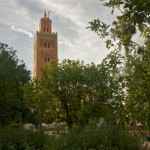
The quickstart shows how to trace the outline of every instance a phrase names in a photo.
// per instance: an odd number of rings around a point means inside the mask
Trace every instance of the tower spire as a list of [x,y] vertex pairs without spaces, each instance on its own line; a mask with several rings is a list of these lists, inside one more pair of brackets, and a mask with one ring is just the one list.
[[44,13],[44,17],[47,17],[47,13],[45,8]]

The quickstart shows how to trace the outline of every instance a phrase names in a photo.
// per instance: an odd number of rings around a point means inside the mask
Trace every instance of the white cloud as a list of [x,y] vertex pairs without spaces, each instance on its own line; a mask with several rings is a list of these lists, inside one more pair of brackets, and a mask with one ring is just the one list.
[[13,31],[21,33],[28,36],[29,38],[33,38],[33,34],[31,32],[27,31],[24,29],[16,27],[13,25],[11,25],[11,30],[13,30]]
[[103,41],[99,40],[95,34],[85,28],[88,26],[88,21],[92,18],[99,16],[106,21],[110,19],[109,14],[99,2],[99,0],[11,0],[10,4],[8,0],[0,0],[0,23],[4,23],[8,26],[8,30],[4,30],[9,33],[9,37],[3,35],[8,35],[3,32],[1,27],[0,38],[0,42],[5,38],[5,42],[10,41],[16,49],[21,49],[19,56],[23,55],[22,59],[23,58],[28,66],[31,66],[31,58],[33,50],[32,44],[33,42],[33,33],[35,33],[37,29],[38,24],[43,14],[45,8],[53,12],[50,16],[53,22],[54,31],[58,33],[59,53],[59,59],[62,60],[66,58],[73,59],[78,59],[83,60],[87,63],[92,62],[90,61],[97,63],[105,57],[108,52],[106,51],[105,46]]
[[[85,4],[89,3],[85,1],[71,0],[73,1],[63,0],[50,0],[52,1],[46,0],[42,0],[43,3],[53,12],[52,15],[57,15],[63,20],[69,20],[66,22],[69,24],[65,24],[64,21],[61,22],[60,26],[57,27],[61,29],[63,25],[63,29],[58,34],[60,41],[59,39],[59,44],[60,52],[59,50],[60,58],[61,59],[67,58],[74,59],[79,59],[83,60],[87,63],[93,62],[98,63],[105,57],[108,52],[105,47],[105,46],[102,41],[100,41],[96,35],[85,28],[88,26],[88,22],[90,19],[90,13],[94,14],[92,13],[90,9],[90,4],[86,10]],[[67,35],[62,35],[66,32],[64,30],[68,31]],[[93,2],[93,4],[99,4],[100,5],[98,1],[97,2]],[[65,25],[66,27],[65,29],[64,27]]]
[[82,21],[82,19],[83,15],[82,15],[84,11],[81,6],[79,1],[75,1],[77,2],[72,4],[73,1],[71,2],[68,1],[68,3],[65,3],[65,1],[60,1],[50,0],[52,1],[46,0],[42,0],[45,5],[46,6],[56,15],[61,16],[63,18],[68,19],[74,23],[74,25],[77,25],[78,27],[81,26],[79,27],[83,26],[81,27],[85,26],[85,22]]

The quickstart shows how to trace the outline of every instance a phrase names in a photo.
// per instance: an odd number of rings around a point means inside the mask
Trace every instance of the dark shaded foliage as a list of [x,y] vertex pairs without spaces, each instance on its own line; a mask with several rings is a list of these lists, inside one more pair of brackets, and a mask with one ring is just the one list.
[[4,125],[10,123],[11,121],[14,122],[21,122],[25,117],[27,110],[28,109],[24,107],[23,100],[23,88],[22,90],[23,85],[29,81],[30,79],[30,72],[26,70],[25,65],[25,64],[19,61],[13,49],[8,47],[8,45],[1,43],[0,44],[0,125]]
[[72,129],[68,134],[58,137],[52,140],[51,144],[50,149],[57,150],[139,150],[140,148],[140,142],[138,138],[139,137],[134,137],[130,135],[129,135],[127,131],[115,126],[111,125],[107,125],[105,124],[100,127],[92,126],[88,126],[83,129],[83,128]]
[[20,127],[16,128],[17,127],[3,127],[5,128],[0,128],[0,150],[49,150],[48,146],[49,142],[49,137],[43,133],[38,131],[34,132],[30,130],[26,130]]

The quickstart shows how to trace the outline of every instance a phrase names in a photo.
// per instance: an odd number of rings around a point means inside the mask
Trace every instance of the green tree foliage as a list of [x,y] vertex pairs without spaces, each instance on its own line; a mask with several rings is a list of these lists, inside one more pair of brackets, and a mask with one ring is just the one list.
[[149,111],[150,106],[149,93],[148,89],[150,88],[149,77],[149,65],[150,54],[149,50],[150,46],[149,44],[150,34],[150,4],[149,0],[129,0],[131,1],[125,0],[102,0],[103,4],[107,7],[112,8],[112,14],[115,10],[118,14],[112,23],[113,24],[107,25],[99,19],[95,19],[89,22],[90,24],[90,28],[97,33],[100,37],[105,39],[107,48],[112,50],[117,49],[121,51],[123,56],[125,56],[124,61],[124,85],[125,97],[126,97],[124,102],[126,111],[126,117],[132,122],[140,122],[146,127],[150,127],[149,123],[150,115]]
[[39,119],[41,118],[41,123],[44,122],[49,123],[53,121],[63,121],[67,123],[68,127],[71,127],[75,125],[80,125],[84,126],[86,124],[91,120],[102,118],[101,117],[107,120],[115,120],[116,122],[120,122],[119,117],[122,115],[123,109],[121,102],[122,98],[121,84],[118,84],[122,78],[116,74],[119,70],[119,66],[122,62],[122,59],[117,51],[108,55],[101,65],[90,64],[86,65],[82,62],[77,61],[65,60],[61,63],[57,65],[55,64],[49,64],[46,68],[43,77],[40,81],[34,81],[25,87],[25,96],[26,102],[30,109],[36,113]]
[[126,108],[129,115],[129,118],[131,118],[132,123],[135,121],[142,123],[142,126],[143,124],[145,128],[150,129],[150,98],[149,100],[150,94],[149,90],[150,86],[150,53],[149,48],[143,55],[142,61],[140,58],[138,58],[134,59],[134,68],[132,72],[127,76],[128,86],[128,95],[126,101]]
[[23,92],[22,88],[25,83],[29,81],[30,77],[29,71],[26,70],[25,65],[25,64],[19,61],[13,49],[8,47],[8,45],[1,43],[0,44],[0,125],[5,125],[12,122],[22,122],[25,118],[25,114],[27,109],[24,107],[23,100]]
[[[47,86],[48,79],[46,82],[43,80],[34,80],[31,82],[27,83],[24,87],[24,100],[25,106],[29,109],[32,114],[29,120],[29,122],[35,124],[36,126],[41,128],[42,123],[52,123],[56,118],[56,108],[58,108],[54,105],[57,103],[57,99],[52,95],[51,88],[53,86]],[[52,81],[50,78],[50,82]]]

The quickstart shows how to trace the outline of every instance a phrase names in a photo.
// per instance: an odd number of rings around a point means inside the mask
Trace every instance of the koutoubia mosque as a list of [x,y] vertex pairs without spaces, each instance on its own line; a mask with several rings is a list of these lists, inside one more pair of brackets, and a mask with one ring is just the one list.
[[44,68],[47,63],[52,62],[57,62],[58,60],[58,46],[57,37],[57,33],[54,33],[52,27],[52,21],[49,16],[47,12],[45,10],[44,15],[41,19],[40,22],[39,30],[36,33],[34,41],[34,55],[33,72],[33,77],[39,79],[41,78],[43,71]]

